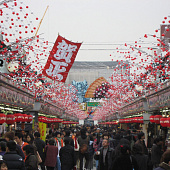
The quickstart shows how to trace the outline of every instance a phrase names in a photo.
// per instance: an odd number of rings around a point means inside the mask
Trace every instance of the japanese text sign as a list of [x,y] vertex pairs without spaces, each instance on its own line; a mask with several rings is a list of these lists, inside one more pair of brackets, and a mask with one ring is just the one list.
[[46,124],[47,123],[39,122],[40,136],[41,139],[45,141],[46,137]]
[[49,57],[42,73],[49,78],[55,80],[63,82],[65,82],[66,79],[69,71],[71,68],[73,64],[78,51],[81,45],[81,43],[76,43],[69,41],[62,37],[63,36],[58,35],[58,37],[55,43],[51,52],[50,53]]

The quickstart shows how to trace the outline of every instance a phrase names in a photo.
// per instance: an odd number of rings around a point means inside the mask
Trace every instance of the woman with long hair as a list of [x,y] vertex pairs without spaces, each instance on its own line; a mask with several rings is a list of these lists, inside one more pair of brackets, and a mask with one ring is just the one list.
[[35,153],[34,147],[31,145],[27,145],[23,147],[23,150],[26,156],[25,165],[26,170],[38,170],[38,161],[36,156]]
[[119,148],[117,149],[118,153],[117,151],[116,156],[113,162],[112,166],[112,170],[138,170],[138,165],[136,160],[130,153],[130,145],[126,144],[122,144],[118,146]]
[[28,144],[33,144],[34,140],[34,136],[32,134],[28,134],[27,133],[26,138]]

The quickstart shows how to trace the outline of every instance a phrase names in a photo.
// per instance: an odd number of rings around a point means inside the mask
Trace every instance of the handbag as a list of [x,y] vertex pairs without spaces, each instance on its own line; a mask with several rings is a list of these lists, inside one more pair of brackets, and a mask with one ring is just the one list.
[[42,163],[42,160],[38,152],[37,150],[36,155],[38,162],[38,164]]

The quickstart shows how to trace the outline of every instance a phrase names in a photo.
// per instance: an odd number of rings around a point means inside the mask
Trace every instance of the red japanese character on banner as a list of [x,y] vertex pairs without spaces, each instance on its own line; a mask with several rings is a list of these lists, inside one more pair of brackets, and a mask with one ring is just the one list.
[[44,69],[42,73],[43,74],[49,78],[55,80],[53,79],[63,82],[65,82],[66,79],[69,71],[72,65],[73,64],[78,51],[82,43],[75,43],[67,40],[59,35],[55,43],[48,59]]

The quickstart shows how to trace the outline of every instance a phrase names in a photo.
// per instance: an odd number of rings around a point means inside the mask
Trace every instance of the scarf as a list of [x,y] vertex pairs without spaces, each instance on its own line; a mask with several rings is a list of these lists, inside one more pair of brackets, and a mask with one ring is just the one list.
[[56,137],[58,138],[57,139],[61,147],[61,138]]
[[76,137],[74,138],[75,142],[75,149],[77,149],[78,148],[77,141]]

